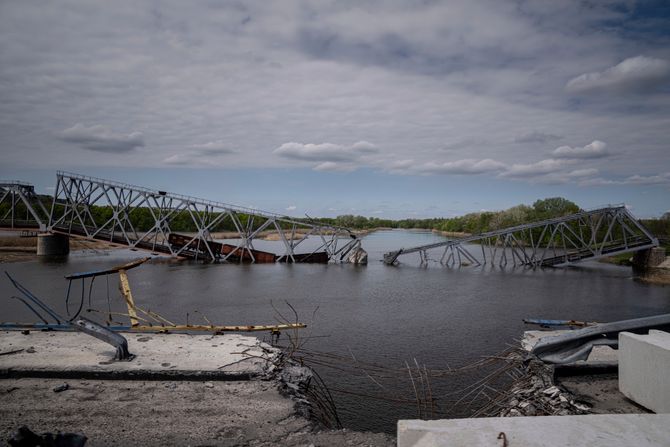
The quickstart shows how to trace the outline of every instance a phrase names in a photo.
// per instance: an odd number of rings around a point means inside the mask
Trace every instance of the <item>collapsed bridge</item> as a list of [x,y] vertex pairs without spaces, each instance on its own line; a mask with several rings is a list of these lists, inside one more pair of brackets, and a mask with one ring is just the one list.
[[0,183],[0,207],[5,211],[0,217],[0,227],[12,229],[34,229],[44,231],[49,218],[49,213],[45,205],[36,193],[33,185],[25,182],[17,181],[4,181]]
[[384,262],[388,265],[395,264],[400,256],[418,252],[422,264],[426,264],[431,260],[430,253],[438,253],[440,264],[448,266],[491,265],[506,266],[510,264],[517,266],[559,266],[657,247],[658,241],[630,212],[623,204],[584,211],[561,217],[535,222],[447,241],[388,252],[384,256]]
[[[312,262],[345,261],[349,255],[360,249],[362,243],[349,229],[292,219],[281,215],[233,205],[145,188],[108,180],[59,171],[48,226],[50,232],[98,240],[174,256],[214,262]],[[265,231],[274,231],[285,250],[281,255],[254,249],[254,243]],[[230,244],[214,241],[213,232],[229,230]],[[316,247],[297,253],[309,238],[318,241]]]

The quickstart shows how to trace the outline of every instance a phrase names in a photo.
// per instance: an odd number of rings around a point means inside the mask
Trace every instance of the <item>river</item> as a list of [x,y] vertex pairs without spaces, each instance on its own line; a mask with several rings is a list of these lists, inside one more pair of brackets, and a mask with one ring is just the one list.
[[[364,237],[363,246],[369,253],[369,266],[343,264],[315,265],[308,264],[222,265],[169,262],[149,263],[128,273],[137,304],[156,310],[169,319],[185,321],[187,311],[191,323],[204,323],[204,316],[216,324],[259,324],[276,322],[275,306],[283,315],[293,319],[287,300],[310,327],[302,332],[306,349],[334,353],[392,368],[403,368],[406,361],[441,369],[465,364],[498,352],[515,343],[528,328],[521,320],[528,317],[593,321],[609,321],[670,312],[670,287],[650,285],[635,280],[630,268],[600,263],[584,263],[578,267],[541,269],[477,267],[445,268],[433,263],[421,268],[417,258],[402,258],[399,266],[386,266],[380,261],[384,252],[444,240],[441,236],[425,231],[390,230],[374,232]],[[379,395],[388,392],[368,377],[347,375],[335,369],[317,366],[317,370],[331,388],[344,426],[352,429],[394,432],[396,419],[417,417],[416,406],[356,396],[345,392]],[[72,253],[67,260],[38,261],[4,264],[4,268],[37,295],[64,313],[65,274],[108,267],[145,254],[128,250],[118,250],[103,255],[92,253]],[[0,280],[2,303],[0,321],[35,321],[34,317],[17,301],[10,298],[15,292],[8,280]],[[107,309],[107,290],[120,311],[117,279],[111,276],[108,284],[103,277],[95,282],[92,307]],[[468,377],[435,385],[435,396],[445,395],[468,384]],[[276,248],[270,241],[255,246],[260,250]],[[78,306],[80,290],[76,289],[73,304]]]

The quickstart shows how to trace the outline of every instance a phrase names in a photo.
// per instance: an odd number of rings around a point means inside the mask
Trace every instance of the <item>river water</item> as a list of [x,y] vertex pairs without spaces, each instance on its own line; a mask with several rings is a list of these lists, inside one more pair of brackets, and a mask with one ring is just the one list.
[[[670,312],[670,287],[650,285],[637,281],[629,268],[599,263],[585,263],[578,267],[549,269],[474,267],[446,268],[433,264],[422,268],[417,258],[405,257],[399,266],[386,266],[381,261],[384,252],[444,240],[441,236],[425,231],[388,230],[375,232],[363,237],[363,248],[369,252],[369,266],[308,264],[222,265],[169,262],[151,262],[129,272],[134,297],[138,304],[158,311],[167,318],[183,322],[190,311],[190,323],[203,323],[202,313],[215,324],[270,324],[278,322],[273,306],[286,316],[293,318],[285,302],[289,302],[310,327],[304,331],[305,347],[314,351],[330,352],[394,368],[403,368],[406,362],[439,369],[467,364],[487,355],[492,355],[517,342],[527,328],[521,320],[527,317],[592,321],[609,321]],[[316,366],[317,370],[331,388],[344,426],[353,429],[394,432],[397,418],[416,418],[417,407],[345,393],[380,395],[388,391],[367,377],[349,375],[335,369]],[[128,250],[120,250],[105,254],[73,253],[65,260],[36,261],[2,265],[5,269],[34,293],[64,313],[65,274],[105,268],[145,254]],[[0,281],[0,321],[35,321],[35,317],[10,297],[16,293],[7,279]],[[108,284],[103,277],[96,281],[92,301],[93,308],[106,309],[108,289],[116,309],[120,309],[116,277],[111,277]],[[435,385],[434,395],[447,394],[468,384],[467,378]],[[256,249],[278,249],[274,242],[260,242]],[[72,302],[78,306],[79,294]]]

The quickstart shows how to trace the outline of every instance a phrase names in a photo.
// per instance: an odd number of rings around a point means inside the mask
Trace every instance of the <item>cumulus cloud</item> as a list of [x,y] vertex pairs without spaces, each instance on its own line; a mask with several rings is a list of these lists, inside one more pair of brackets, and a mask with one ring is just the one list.
[[344,145],[329,143],[319,143],[321,144],[291,142],[283,144],[272,152],[280,157],[307,162],[318,162],[312,167],[316,171],[324,171],[347,172],[354,171],[365,164],[365,161],[370,161],[370,156],[379,152],[377,146],[367,141],[362,140],[350,145]]
[[670,172],[660,174],[648,176],[636,175],[630,176],[623,180],[625,184],[648,185],[666,184],[670,184]]
[[587,187],[592,186],[610,186],[619,184],[623,184],[619,181],[616,181],[599,177],[596,178],[586,179],[579,181],[579,186]]
[[598,174],[599,170],[595,168],[587,168],[583,169],[579,169],[565,173],[566,177],[573,178],[579,178],[590,177]]
[[65,130],[59,133],[59,138],[64,141],[76,144],[88,150],[100,152],[118,153],[129,152],[144,145],[143,133],[135,132],[128,134],[117,133],[102,125],[95,125],[88,127],[81,123],[77,123],[72,127]]
[[621,179],[608,179],[600,177],[586,180],[580,182],[580,186],[601,186],[624,185],[670,185],[670,172],[653,175],[634,175]]
[[514,142],[519,143],[544,143],[548,142],[562,139],[564,137],[557,135],[536,131],[532,131],[517,136],[514,138]]
[[182,153],[174,154],[168,157],[163,160],[163,164],[172,165],[188,165],[192,164],[197,161],[193,154],[184,152]]
[[293,205],[291,205],[287,207],[284,209],[287,211],[295,211],[297,208],[297,206]]
[[486,174],[513,180],[523,180],[535,183],[550,183],[559,184],[577,181],[598,175],[599,170],[595,168],[583,168],[570,170],[570,166],[576,163],[576,159],[556,159],[552,158],[526,164],[507,164],[497,160],[489,159],[466,159],[441,163],[431,162],[417,165],[413,160],[401,160],[390,164],[389,172],[394,174],[451,175],[481,175]]
[[363,155],[374,153],[378,151],[377,147],[373,144],[366,141],[359,141],[350,146],[328,143],[315,144],[309,143],[305,144],[301,143],[293,142],[284,143],[272,152],[283,157],[307,161],[337,162],[342,161],[352,161]]
[[572,162],[571,160],[546,159],[534,163],[526,164],[512,164],[506,171],[501,174],[501,177],[518,178],[527,178],[539,176],[560,171],[562,169],[568,164]]
[[369,154],[378,152],[378,150],[377,146],[369,142],[365,141],[361,141],[354,143],[351,147],[352,150],[363,154]]
[[397,160],[392,162],[390,166],[391,169],[398,169],[400,170],[407,169],[413,166],[415,163],[413,159],[404,159],[402,160]]
[[567,159],[572,158],[585,159],[600,158],[608,156],[609,154],[606,150],[606,143],[598,140],[595,140],[589,144],[582,147],[578,147],[562,146],[555,149],[551,154],[556,158],[565,158]]
[[197,144],[190,146],[193,150],[206,155],[222,155],[235,153],[230,144],[222,140],[217,140],[201,144]]
[[492,159],[484,159],[480,160],[474,159],[463,159],[455,161],[439,163],[431,162],[418,166],[414,170],[419,173],[442,174],[480,174],[500,171],[506,168],[505,164]]
[[650,90],[663,83],[670,81],[670,62],[666,60],[648,57],[641,55],[626,59],[620,63],[603,71],[586,73],[571,79],[566,85],[565,89],[571,93],[586,93],[600,91],[638,92]]
[[[670,171],[667,153],[670,90],[664,85],[648,96],[617,94],[657,86],[663,81],[670,52],[664,39],[652,39],[667,31],[667,20],[657,18],[660,6],[651,7],[646,18],[621,6],[621,2],[455,0],[447,2],[314,2],[310,1],[190,3],[128,5],[109,1],[92,11],[83,0],[73,0],[66,14],[58,3],[10,2],[0,16],[0,133],[5,149],[2,167],[9,171],[22,166],[39,169],[90,167],[117,169],[120,159],[99,151],[146,146],[145,150],[116,151],[140,170],[177,164],[263,170],[284,166],[307,167],[325,171],[349,171],[365,166],[385,170],[381,175],[359,177],[359,183],[398,184],[385,173],[416,175],[461,173],[464,186],[476,183],[479,175],[491,177],[524,170],[512,164],[532,164],[544,158],[583,161],[519,180],[558,179],[597,165],[604,178],[628,179],[632,182],[654,182],[653,173]],[[588,159],[582,154],[551,154],[559,145],[584,145],[594,139],[594,129],[618,156]],[[71,135],[54,141],[54,132],[79,122],[109,126],[108,134],[121,133],[120,143],[107,135]],[[392,188],[368,188],[362,196],[372,203],[394,195]],[[279,185],[284,178],[310,174],[294,169],[273,172]],[[508,182],[499,181],[492,197],[512,193]],[[614,95],[566,95],[566,90],[581,94],[606,88]],[[335,190],[330,200],[345,200],[338,208],[347,210],[355,199],[338,197]],[[248,187],[250,197],[266,197],[263,186]],[[663,204],[659,194],[639,196],[638,200]],[[225,137],[235,152],[213,141]],[[501,165],[477,164],[488,159]],[[621,62],[626,56],[647,55]],[[205,189],[199,195],[217,194]]]
[[227,142],[220,140],[209,142],[202,144],[195,144],[180,152],[172,155],[163,160],[163,164],[174,165],[201,165],[206,166],[217,165],[220,161],[220,157],[236,153]]
[[330,161],[326,162],[320,163],[313,167],[314,171],[322,171],[345,172],[351,172],[357,169],[358,167],[356,164],[348,162],[333,162]]
[[531,181],[535,183],[560,184],[572,183],[577,182],[581,182],[590,177],[598,175],[599,170],[595,168],[586,168],[584,169],[580,169],[569,171],[559,172],[555,172],[544,174],[531,178]]

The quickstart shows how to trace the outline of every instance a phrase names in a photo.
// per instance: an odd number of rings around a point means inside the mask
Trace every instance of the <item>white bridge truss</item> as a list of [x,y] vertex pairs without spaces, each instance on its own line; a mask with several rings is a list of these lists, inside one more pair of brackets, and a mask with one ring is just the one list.
[[[445,266],[483,265],[488,264],[502,266],[560,266],[593,259],[646,249],[658,246],[658,241],[628,210],[623,204],[578,213],[558,218],[525,224],[513,227],[442,242],[389,252],[384,255],[384,262],[389,265],[395,264],[400,256],[418,252],[422,264],[427,264],[430,260],[434,260]],[[431,257],[431,253],[436,253],[439,260]]]
[[36,193],[32,184],[18,181],[9,181],[5,182],[0,182],[0,205],[5,204],[9,205],[4,213],[0,218],[0,226],[13,229],[33,228],[45,231],[48,220],[49,213]]
[[[264,230],[275,230],[285,250],[275,260],[284,262],[300,262],[312,254],[325,252],[329,260],[337,262],[344,261],[349,253],[362,243],[349,229],[294,220],[284,216],[248,208],[150,189],[97,178],[59,171],[48,227],[50,231],[110,242],[130,247],[177,256],[219,262],[237,260],[241,261],[258,262],[258,252],[254,248],[254,242]],[[234,248],[222,251],[222,245],[211,237],[226,222],[234,226]],[[172,230],[176,218],[187,221],[195,231],[187,234],[178,234]],[[316,238],[319,247],[299,256],[295,253],[308,238]],[[137,223],[140,215],[150,216],[149,229],[146,224],[141,231]]]

